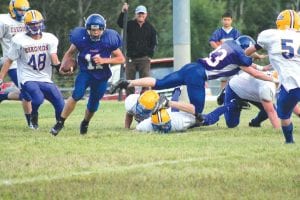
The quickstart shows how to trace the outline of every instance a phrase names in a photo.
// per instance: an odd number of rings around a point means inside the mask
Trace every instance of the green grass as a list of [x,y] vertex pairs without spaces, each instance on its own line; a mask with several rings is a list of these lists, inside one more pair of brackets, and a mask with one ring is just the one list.
[[[158,134],[144,134],[131,130],[123,129],[125,109],[122,102],[101,102],[101,108],[96,114],[91,122],[87,136],[79,135],[79,125],[85,109],[85,101],[78,104],[75,110],[66,122],[63,130],[57,137],[53,137],[48,133],[55,121],[53,108],[47,103],[40,108],[39,130],[33,131],[26,127],[20,102],[4,102],[0,106],[0,199],[299,199],[300,193],[300,176],[299,119],[293,118],[296,144],[292,145],[285,145],[283,137],[280,131],[274,131],[268,120],[264,123],[262,128],[250,128],[246,125],[258,110],[243,111],[240,127],[232,129],[227,129],[223,118],[215,126],[195,128],[184,133],[162,135]],[[208,102],[206,112],[211,110],[216,106],[215,102]]]

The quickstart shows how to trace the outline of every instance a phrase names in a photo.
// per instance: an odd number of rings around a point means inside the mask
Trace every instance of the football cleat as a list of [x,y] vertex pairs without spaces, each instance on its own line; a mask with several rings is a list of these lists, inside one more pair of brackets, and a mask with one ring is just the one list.
[[31,123],[30,124],[33,128],[34,129],[38,129],[38,114],[32,114],[31,119]]
[[109,92],[110,94],[114,94],[118,89],[126,89],[130,83],[130,82],[124,79],[120,79],[120,80],[116,82],[117,83],[111,85]]
[[80,125],[80,134],[81,134],[83,135],[87,133],[88,129],[88,127],[89,123],[83,120]]
[[225,97],[225,89],[224,87],[218,96],[217,99],[217,104],[219,105],[223,105]]
[[64,126],[62,122],[60,121],[58,121],[50,131],[50,132],[53,136],[57,136],[59,132],[63,129]]
[[261,125],[253,122],[253,121],[252,119],[249,123],[249,127],[261,127]]
[[159,99],[152,111],[153,114],[155,114],[160,110],[164,108],[168,108],[169,101],[166,96],[162,94],[163,95],[160,95]]
[[198,113],[195,115],[196,119],[196,126],[203,126],[205,121],[205,115],[201,113]]

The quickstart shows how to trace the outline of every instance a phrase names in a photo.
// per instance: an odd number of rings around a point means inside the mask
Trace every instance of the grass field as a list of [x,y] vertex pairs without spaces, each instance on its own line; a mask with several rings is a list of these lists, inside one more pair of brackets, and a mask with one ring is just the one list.
[[[55,121],[53,108],[47,103],[42,106],[40,110],[39,130],[33,131],[26,128],[20,102],[3,102],[0,106],[0,199],[273,199],[300,199],[300,146],[299,125],[300,119],[294,117],[295,145],[286,145],[280,131],[272,130],[269,121],[265,121],[262,128],[248,128],[248,122],[255,115],[257,110],[253,108],[243,112],[240,127],[233,129],[226,128],[223,117],[217,125],[192,129],[184,133],[170,134],[142,134],[135,131],[123,129],[124,108],[122,102],[102,102],[101,107],[91,122],[88,134],[84,136],[79,135],[79,125],[84,113],[85,105],[84,101],[80,103],[67,121],[62,132],[56,137],[50,136],[49,131]],[[216,102],[208,102],[206,112],[211,110],[216,106]]]

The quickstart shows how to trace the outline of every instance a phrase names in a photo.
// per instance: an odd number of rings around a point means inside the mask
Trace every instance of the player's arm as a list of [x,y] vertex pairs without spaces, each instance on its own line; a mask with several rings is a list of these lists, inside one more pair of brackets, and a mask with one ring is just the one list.
[[92,58],[95,63],[98,64],[120,64],[125,62],[125,58],[123,54],[119,48],[117,49],[112,52],[112,56],[109,58],[103,58],[99,56],[101,55],[97,55]]
[[219,42],[211,41],[210,42],[210,46],[214,49],[215,49],[221,44]]
[[182,111],[193,114],[194,116],[195,114],[195,108],[193,104],[188,103],[184,102],[172,101],[168,101],[168,106]]
[[61,64],[57,55],[57,53],[52,53],[51,56],[51,63],[52,67],[54,67],[55,68],[58,73],[61,65]]
[[257,70],[253,67],[251,66],[247,67],[243,67],[241,66],[240,68],[247,73],[256,78],[261,80],[270,81],[276,83],[279,81],[277,80],[276,80],[272,77],[267,75],[262,72]]
[[126,111],[125,122],[125,128],[126,128],[130,129],[133,119],[133,115],[127,112]]
[[65,72],[62,70],[65,66],[68,60],[69,60],[73,59],[76,53],[77,53],[77,49],[75,45],[73,44],[71,44],[69,48],[66,52],[63,57],[59,71],[61,74],[66,75],[71,74],[73,73],[72,69],[70,72]]
[[249,47],[245,50],[245,54],[248,56],[250,56],[254,54],[257,50],[262,49],[262,47],[257,44],[253,45]]

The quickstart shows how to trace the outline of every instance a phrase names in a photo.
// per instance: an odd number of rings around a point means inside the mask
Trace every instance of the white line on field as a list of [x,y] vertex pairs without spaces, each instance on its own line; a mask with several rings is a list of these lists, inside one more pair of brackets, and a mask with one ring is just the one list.
[[16,178],[17,179],[4,179],[0,180],[0,185],[12,185],[28,183],[39,181],[48,181],[57,180],[61,179],[87,175],[94,174],[98,174],[108,172],[114,172],[121,171],[130,170],[138,168],[146,168],[154,166],[158,166],[166,164],[170,165],[171,164],[185,163],[201,161],[206,160],[220,158],[225,157],[229,157],[227,156],[221,156],[219,157],[208,157],[194,158],[179,160],[164,160],[153,162],[138,164],[131,165],[127,166],[109,166],[93,170],[74,172],[67,174],[55,175],[51,176],[45,175],[39,175],[39,176],[20,179]]

